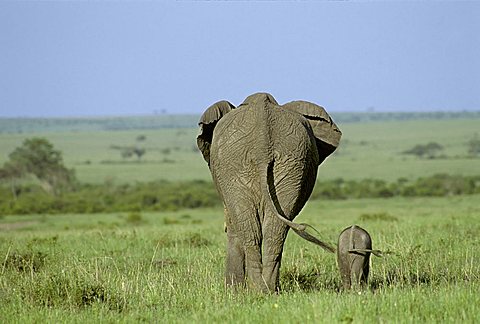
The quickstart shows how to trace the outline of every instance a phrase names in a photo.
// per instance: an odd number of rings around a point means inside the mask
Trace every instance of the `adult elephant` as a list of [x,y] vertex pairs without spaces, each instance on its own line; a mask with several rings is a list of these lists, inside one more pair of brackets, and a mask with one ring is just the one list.
[[304,238],[319,245],[330,252],[335,252],[331,246],[317,239],[306,231],[308,225],[291,222],[303,207],[313,190],[319,164],[336,149],[340,140],[341,132],[323,108],[308,102],[296,101],[280,106],[270,94],[258,93],[250,96],[237,108],[227,101],[217,102],[206,110],[199,123],[200,133],[197,138],[197,144],[209,166],[216,187],[224,204],[228,242],[225,280],[227,285],[244,285],[246,278],[249,286],[262,291],[279,291],[279,272],[284,243],[289,227]]

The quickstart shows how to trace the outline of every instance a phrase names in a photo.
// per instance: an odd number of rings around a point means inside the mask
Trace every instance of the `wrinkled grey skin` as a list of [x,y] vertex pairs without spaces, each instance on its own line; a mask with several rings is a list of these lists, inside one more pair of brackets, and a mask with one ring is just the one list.
[[250,96],[237,108],[227,101],[220,101],[208,108],[200,120],[200,133],[197,139],[197,144],[209,166],[214,183],[224,204],[227,236],[227,254],[225,280],[227,285],[242,286],[247,283],[249,287],[260,291],[271,292],[279,290],[279,273],[284,243],[289,227],[306,239],[319,245],[332,253],[335,249],[306,232],[307,225],[291,222],[303,207],[310,195],[316,180],[317,168],[322,161],[335,150],[342,134],[322,107],[304,101],[296,101],[280,106],[270,94],[258,93]]
[[344,289],[349,289],[353,287],[363,286],[367,284],[369,272],[369,266],[370,254],[375,251],[372,250],[372,241],[368,232],[355,224],[343,230],[338,238],[337,253],[337,261],[343,284]]

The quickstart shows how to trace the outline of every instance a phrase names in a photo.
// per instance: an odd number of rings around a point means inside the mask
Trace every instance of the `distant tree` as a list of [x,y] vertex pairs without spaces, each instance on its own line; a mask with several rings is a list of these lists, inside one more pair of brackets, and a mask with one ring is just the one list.
[[133,149],[133,153],[136,155],[138,160],[140,160],[142,157],[146,152],[147,151],[143,148],[138,147],[134,147]]
[[126,159],[131,157],[133,156],[133,152],[132,147],[119,147],[122,158]]
[[6,162],[2,168],[0,168],[0,181],[5,181],[9,182],[13,198],[16,200],[18,196],[19,192],[19,190],[17,184],[18,179],[22,178],[23,174],[21,170],[17,165],[13,164],[10,162]]
[[138,160],[142,160],[141,159],[146,153],[146,149],[140,146],[140,142],[142,142],[146,140],[146,136],[144,135],[138,135],[135,140],[138,142],[134,145],[123,146],[115,145],[110,145],[110,148],[113,149],[119,150],[122,158],[124,159],[128,159],[132,157],[132,156],[136,156]]
[[142,160],[141,159],[146,152],[146,149],[139,147],[135,146],[131,146],[117,147],[115,145],[114,149],[119,149],[121,154],[122,158],[127,159],[133,157],[131,156],[136,156],[138,160]]
[[68,169],[64,166],[61,152],[55,149],[47,139],[34,137],[27,139],[9,155],[9,161],[6,162],[0,172],[1,178],[12,181],[30,174],[36,177],[45,191],[56,195],[65,189],[72,187],[75,182],[75,175],[73,169]]
[[169,155],[171,152],[171,148],[163,148],[165,149],[161,149],[160,152],[165,155]]
[[431,142],[425,145],[419,144],[410,149],[403,152],[403,154],[408,154],[417,156],[421,158],[426,158],[433,159],[437,157],[439,152],[443,150],[443,146],[435,142]]
[[476,157],[480,155],[480,139],[477,133],[475,133],[473,137],[468,143],[468,154],[474,157]]

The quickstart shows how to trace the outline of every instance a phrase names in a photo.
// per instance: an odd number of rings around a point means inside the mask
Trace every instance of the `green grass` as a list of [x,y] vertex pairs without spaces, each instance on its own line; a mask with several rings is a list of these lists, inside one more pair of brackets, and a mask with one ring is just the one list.
[[41,216],[37,215],[5,216],[0,220],[0,311],[2,322],[193,322],[323,322],[408,322],[475,322],[480,308],[480,279],[479,252],[480,218],[479,195],[441,198],[420,198],[370,199],[339,201],[315,201],[308,203],[298,220],[310,223],[318,229],[325,240],[334,243],[343,228],[355,223],[370,231],[375,249],[392,252],[384,258],[373,258],[369,288],[363,291],[341,292],[335,257],[290,233],[287,239],[283,259],[281,281],[283,293],[279,295],[262,295],[246,291],[236,293],[223,289],[223,277],[225,253],[222,209],[185,210],[169,213],[133,213]]
[[[339,124],[344,134],[339,150],[319,168],[319,177],[323,179],[343,178],[348,179],[373,178],[394,181],[401,177],[413,179],[438,173],[469,175],[478,175],[478,159],[467,158],[467,143],[478,130],[478,119],[454,119],[450,120],[426,120],[386,121]],[[197,179],[211,180],[207,165],[196,148],[196,139],[197,129],[160,129],[153,130],[53,132],[49,133],[9,134],[0,134],[0,164],[8,159],[8,154],[26,138],[34,136],[44,136],[53,143],[55,147],[62,151],[66,165],[74,168],[80,181],[92,183],[99,183],[112,180],[121,183],[139,182],[163,179],[171,181],[181,181]],[[445,159],[423,160],[400,153],[418,144],[425,144],[432,141],[437,142],[444,146]],[[137,135],[146,135],[146,141],[140,144],[148,149],[141,163],[136,163],[134,159],[127,161],[123,161],[118,150],[111,149],[111,145],[134,145]]]
[[[401,177],[413,179],[423,176],[428,176],[438,173],[469,175],[478,175],[478,159],[467,158],[467,143],[478,130],[478,120],[413,120],[403,122],[399,121],[360,123],[351,123],[340,125],[343,135],[339,149],[335,156],[327,160],[319,169],[319,177],[353,179],[372,178],[393,181]],[[425,144],[431,142],[436,142],[444,146],[444,153],[448,158],[428,160],[400,154],[404,151],[411,148],[417,144]]]
[[[203,322],[254,322],[265,323],[318,322],[322,323],[341,322],[396,322],[415,323],[419,322],[475,323],[480,311],[480,275],[479,254],[480,218],[479,195],[436,198],[355,199],[343,201],[310,201],[297,220],[310,223],[319,230],[324,240],[334,243],[342,229],[356,223],[371,232],[374,248],[392,253],[382,258],[373,258],[369,287],[364,291],[341,292],[335,257],[289,233],[285,247],[281,279],[283,290],[281,295],[261,295],[247,291],[235,293],[224,289],[225,236],[221,209],[182,210],[177,212],[0,216],[0,321],[7,323],[38,322]],[[479,160],[467,157],[467,143],[478,130],[478,118],[466,118],[347,123],[338,123],[344,134],[340,149],[319,168],[319,179],[334,179],[356,180],[370,178],[394,181],[402,177],[411,179],[441,173],[477,176]],[[196,129],[175,129],[100,131],[97,126],[66,132],[63,125],[54,130],[46,123],[39,133],[0,134],[0,163],[6,162],[9,153],[27,137],[44,136],[62,151],[67,166],[75,168],[80,182],[99,183],[105,182],[128,183],[165,179],[171,181],[210,180],[208,167],[195,147]],[[414,146],[433,141],[444,146],[445,159],[422,160],[400,153]],[[138,134],[148,139],[140,144],[148,149],[141,163],[122,161],[119,152],[109,148],[113,145],[133,145]],[[39,129],[35,123],[26,128]]]

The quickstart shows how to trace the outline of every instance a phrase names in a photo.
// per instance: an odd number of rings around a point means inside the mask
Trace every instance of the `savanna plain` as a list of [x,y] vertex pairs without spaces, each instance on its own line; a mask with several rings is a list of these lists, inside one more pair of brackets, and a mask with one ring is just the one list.
[[[320,166],[316,188],[340,182],[347,186],[349,182],[375,179],[389,190],[388,194],[369,197],[318,195],[309,201],[295,221],[312,224],[325,241],[335,244],[342,229],[353,224],[360,225],[372,234],[373,248],[384,251],[383,257],[372,257],[369,282],[366,288],[343,292],[334,256],[290,233],[285,244],[281,272],[281,294],[265,295],[245,290],[233,292],[223,287],[226,236],[223,229],[223,209],[220,203],[196,208],[143,208],[141,204],[131,209],[100,213],[28,213],[0,215],[0,321],[6,323],[46,322],[130,322],[285,323],[313,322],[318,323],[346,322],[351,323],[417,323],[421,322],[476,323],[480,312],[480,192],[480,157],[468,147],[478,137],[480,118],[476,113],[473,118],[388,118],[352,120],[339,118],[337,123],[344,134],[338,151]],[[65,123],[45,120],[11,120],[0,134],[0,164],[6,163],[9,154],[27,138],[44,136],[62,153],[65,165],[74,169],[79,182],[92,185],[118,186],[149,182],[155,184],[195,183],[210,191],[213,187],[207,166],[195,146],[196,128],[178,117],[160,126],[141,130],[142,121],[125,118],[113,129],[104,127],[113,121],[104,120],[97,123]],[[405,195],[394,189],[399,184],[423,179],[448,179],[438,185],[448,187],[443,191],[409,191]],[[433,152],[415,155],[413,148],[434,142],[442,146]],[[122,155],[120,147],[143,147],[144,153],[139,156]],[[458,179],[467,179],[475,189],[467,193],[459,189]],[[4,189],[0,203],[12,199]],[[28,186],[36,181],[32,178],[22,180]]]

